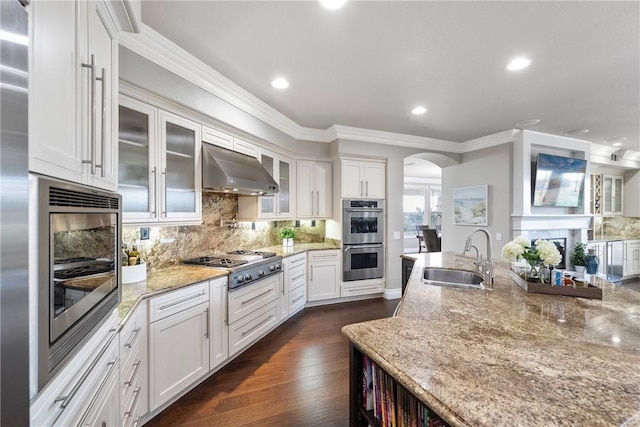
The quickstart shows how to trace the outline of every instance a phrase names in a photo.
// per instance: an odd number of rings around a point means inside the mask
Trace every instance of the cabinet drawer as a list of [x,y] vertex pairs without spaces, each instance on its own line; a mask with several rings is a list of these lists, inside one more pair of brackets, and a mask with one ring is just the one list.
[[289,257],[285,260],[288,267],[289,268],[293,268],[297,266],[306,264],[306,257],[307,259],[306,253],[301,253],[303,254],[294,255]]
[[309,262],[320,261],[337,261],[339,258],[339,250],[323,250],[319,251],[309,251]]
[[355,296],[362,295],[372,294],[384,292],[384,284],[382,283],[356,284],[357,282],[353,284],[343,284],[341,288],[341,297]]
[[137,385],[135,389],[132,392],[130,397],[126,400],[122,400],[121,426],[128,427],[138,426],[142,417],[147,412],[142,409],[144,396],[143,395],[144,391],[141,385]]
[[239,321],[235,324],[230,326],[229,333],[229,351],[231,357],[261,337],[274,327],[278,323],[277,308],[277,301],[274,301],[261,308]]
[[306,287],[302,286],[302,287],[296,289],[290,292],[288,296],[288,314],[290,315],[298,311],[304,307],[306,302]]
[[228,316],[229,324],[232,324],[248,314],[270,302],[274,301],[278,298],[279,290],[279,283],[278,279],[281,275],[277,274],[264,279],[256,283],[228,293]]
[[136,349],[131,361],[126,363],[121,363],[120,374],[120,385],[122,397],[122,402],[125,402],[131,394],[134,389],[142,384],[142,378],[145,372],[146,368],[145,369],[146,364],[143,358],[141,349]]
[[136,311],[123,327],[120,333],[120,352],[121,366],[124,368],[131,360],[134,354],[138,352],[138,348],[145,345],[146,329],[147,325],[146,318],[146,307],[142,305],[136,308]]
[[257,146],[253,144],[243,140],[234,137],[233,146],[234,151],[257,158],[258,154]]
[[209,301],[209,282],[203,282],[198,284],[193,285],[153,298],[149,302],[149,323],[168,317],[173,314]]
[[305,265],[301,265],[290,269],[288,273],[289,275],[289,291],[296,289],[300,287],[304,287],[306,284],[306,263]]

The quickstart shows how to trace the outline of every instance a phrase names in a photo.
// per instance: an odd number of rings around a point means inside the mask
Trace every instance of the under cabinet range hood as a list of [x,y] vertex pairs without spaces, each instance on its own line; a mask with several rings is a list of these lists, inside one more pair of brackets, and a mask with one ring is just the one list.
[[221,192],[244,195],[253,195],[276,194],[279,189],[278,185],[260,162],[256,158],[203,142],[202,147],[202,175],[203,191]]

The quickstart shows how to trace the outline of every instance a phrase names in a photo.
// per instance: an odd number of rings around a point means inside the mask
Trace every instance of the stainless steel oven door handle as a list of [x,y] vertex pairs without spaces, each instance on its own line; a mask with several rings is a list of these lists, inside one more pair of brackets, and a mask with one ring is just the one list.
[[344,251],[345,252],[350,251],[356,249],[378,249],[383,247],[383,244],[377,244],[373,245],[355,245],[345,246]]
[[375,213],[382,213],[384,209],[380,208],[345,208],[344,211],[349,212],[363,212],[370,213],[368,212]]

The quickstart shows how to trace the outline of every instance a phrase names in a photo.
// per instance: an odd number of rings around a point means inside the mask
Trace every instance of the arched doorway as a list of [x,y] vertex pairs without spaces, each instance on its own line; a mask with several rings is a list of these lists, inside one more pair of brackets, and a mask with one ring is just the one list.
[[413,253],[419,251],[419,242],[417,238],[417,225],[428,225],[433,228],[440,227],[442,223],[442,178],[441,167],[431,161],[415,156],[409,156],[404,159],[403,217],[403,241],[404,253]]

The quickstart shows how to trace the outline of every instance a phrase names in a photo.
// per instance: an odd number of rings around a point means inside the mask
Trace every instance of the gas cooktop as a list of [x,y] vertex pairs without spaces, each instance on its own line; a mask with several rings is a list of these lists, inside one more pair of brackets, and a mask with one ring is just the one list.
[[248,260],[225,258],[227,257],[211,256],[202,257],[186,260],[184,260],[183,263],[188,264],[205,266],[212,267],[229,268],[233,268],[245,264],[249,262]]

